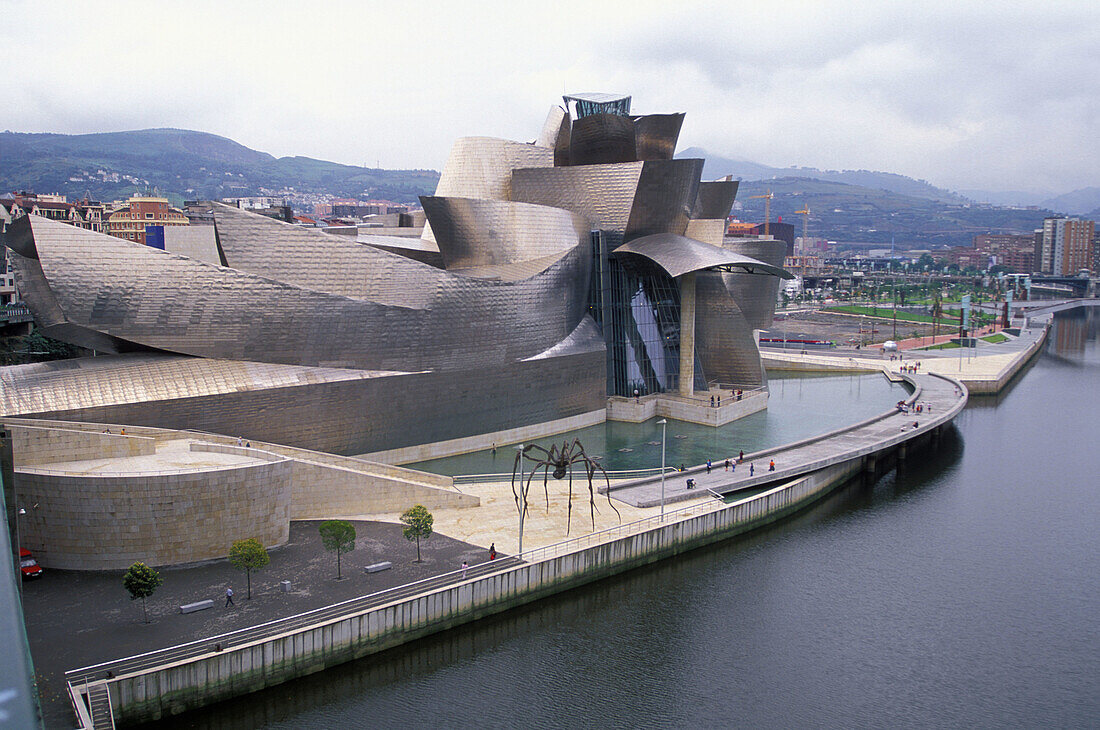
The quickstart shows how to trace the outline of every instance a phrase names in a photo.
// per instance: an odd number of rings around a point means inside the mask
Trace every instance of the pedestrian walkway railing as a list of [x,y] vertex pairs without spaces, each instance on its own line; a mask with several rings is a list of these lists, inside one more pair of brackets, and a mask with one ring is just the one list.
[[[511,482],[513,475],[512,471],[496,473],[457,475],[453,477],[455,484],[489,483],[496,482]],[[609,470],[605,472],[610,480],[637,479],[660,475],[661,467],[653,468],[621,470]],[[581,479],[586,478],[583,469],[574,474],[574,479]],[[666,466],[665,473],[673,473],[678,470],[670,466]],[[527,465],[524,475],[529,475],[531,465]],[[541,478],[541,472],[537,472],[535,478]],[[602,472],[597,474],[602,482]]]

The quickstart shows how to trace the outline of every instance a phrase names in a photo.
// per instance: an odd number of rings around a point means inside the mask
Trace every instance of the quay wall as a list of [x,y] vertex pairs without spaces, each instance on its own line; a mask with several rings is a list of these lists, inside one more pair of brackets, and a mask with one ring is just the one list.
[[12,435],[13,458],[16,468],[52,463],[111,458],[120,458],[152,454],[155,450],[155,439],[125,435],[86,430],[24,426],[9,422],[9,430]]
[[110,684],[116,719],[125,724],[146,722],[275,685],[546,597],[547,596],[679,554],[709,543],[724,540],[781,519],[811,504],[857,473],[864,465],[863,459],[855,459],[801,477],[752,498],[681,519],[668,515],[664,524],[573,551],[539,557],[540,550],[530,551],[530,561],[500,572],[468,580],[273,637],[223,649],[145,671],[99,680]]

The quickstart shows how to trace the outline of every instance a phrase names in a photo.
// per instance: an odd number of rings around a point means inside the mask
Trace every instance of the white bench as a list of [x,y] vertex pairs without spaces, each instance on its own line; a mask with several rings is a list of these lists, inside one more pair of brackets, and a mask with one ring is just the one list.
[[182,605],[179,607],[182,614],[186,614],[206,609],[212,608],[215,602],[211,599],[204,600]]
[[392,568],[392,562],[387,561],[369,565],[364,567],[364,571],[367,573],[374,573],[384,571]]

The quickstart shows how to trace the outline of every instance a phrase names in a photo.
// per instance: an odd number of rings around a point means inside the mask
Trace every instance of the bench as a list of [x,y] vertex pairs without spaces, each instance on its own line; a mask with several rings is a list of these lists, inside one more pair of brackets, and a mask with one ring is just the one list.
[[364,567],[364,571],[367,573],[374,573],[384,571],[392,568],[392,562],[387,561],[369,565]]
[[211,599],[204,600],[182,605],[180,607],[180,613],[186,614],[214,607],[214,601]]

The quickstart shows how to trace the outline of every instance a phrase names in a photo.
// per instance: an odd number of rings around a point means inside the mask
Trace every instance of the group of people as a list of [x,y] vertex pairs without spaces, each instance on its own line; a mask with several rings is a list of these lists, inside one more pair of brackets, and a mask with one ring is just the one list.
[[899,372],[915,374],[919,371],[920,363],[919,361],[914,364],[908,365],[903,365],[899,367]]
[[[716,395],[711,395],[710,402],[711,407],[721,407],[721,394]],[[737,389],[732,392],[733,395],[736,401],[742,400],[743,390]]]
[[[735,472],[737,464],[742,464],[744,460],[744,451],[740,450],[737,459],[728,458],[724,460],[724,471]],[[710,474],[713,467],[713,463],[711,459],[707,459],[705,463],[706,474]],[[770,459],[768,471],[775,471],[776,467],[774,459]],[[755,465],[750,462],[749,471],[749,477],[753,476],[755,471]],[[695,484],[695,479],[687,479],[688,488],[694,488]],[[686,471],[685,467],[682,463],[678,471]]]

